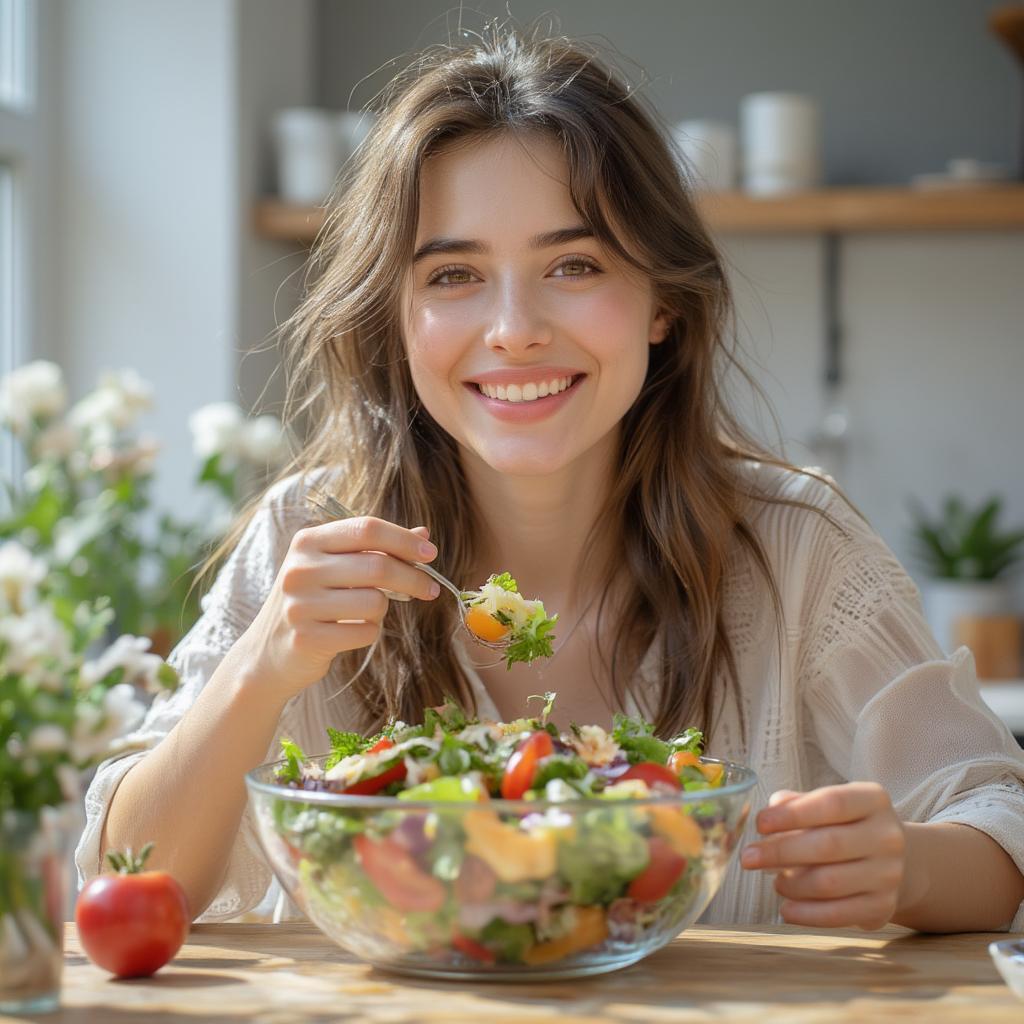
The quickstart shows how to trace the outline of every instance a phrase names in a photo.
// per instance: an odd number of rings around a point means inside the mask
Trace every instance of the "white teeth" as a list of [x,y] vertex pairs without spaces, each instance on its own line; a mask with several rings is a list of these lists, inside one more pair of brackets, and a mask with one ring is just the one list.
[[572,383],[572,377],[553,378],[549,381],[529,382],[525,384],[495,385],[484,383],[478,385],[481,392],[487,397],[513,403],[527,402],[557,394],[567,389]]

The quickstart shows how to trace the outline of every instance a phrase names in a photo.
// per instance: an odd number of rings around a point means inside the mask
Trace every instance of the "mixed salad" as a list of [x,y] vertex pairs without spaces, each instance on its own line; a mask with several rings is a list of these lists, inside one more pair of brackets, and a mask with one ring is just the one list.
[[[540,715],[511,722],[481,721],[467,716],[454,700],[427,710],[420,726],[395,722],[373,737],[328,729],[332,753],[310,760],[290,739],[282,742],[285,759],[277,770],[277,783],[294,790],[394,797],[393,805],[331,807],[289,799],[273,801],[273,832],[283,844],[297,876],[295,888],[307,914],[328,931],[341,929],[366,957],[423,956],[452,963],[548,965],[607,943],[637,944],[648,936],[677,934],[702,890],[703,874],[716,871],[731,828],[716,802],[657,800],[691,790],[712,791],[723,784],[723,765],[701,762],[702,734],[693,728],[668,741],[657,738],[646,721],[617,714],[611,732],[594,725],[576,726],[562,735],[549,720],[554,694],[547,694]],[[521,801],[511,806],[491,799]]]
[[480,640],[491,645],[499,645],[504,649],[507,667],[519,661],[531,663],[535,658],[552,656],[552,631],[559,616],[548,617],[542,602],[538,600],[527,600],[520,595],[516,581],[508,572],[499,574],[492,574],[479,590],[462,592],[466,627]]

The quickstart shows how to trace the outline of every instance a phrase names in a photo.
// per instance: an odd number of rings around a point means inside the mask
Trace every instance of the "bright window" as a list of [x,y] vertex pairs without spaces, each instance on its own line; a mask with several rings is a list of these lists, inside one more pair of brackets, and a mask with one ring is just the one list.
[[[36,101],[37,25],[38,10],[36,0],[0,0],[0,376],[24,361],[30,349],[29,341],[30,277],[33,210],[29,184],[38,165],[41,137]],[[0,473],[9,477],[15,468],[13,445],[0,445]]]

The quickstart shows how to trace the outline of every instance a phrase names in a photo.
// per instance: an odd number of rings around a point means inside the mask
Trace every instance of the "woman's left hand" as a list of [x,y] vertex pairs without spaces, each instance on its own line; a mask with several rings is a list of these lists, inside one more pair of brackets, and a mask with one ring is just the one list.
[[771,796],[768,807],[757,815],[756,825],[763,838],[747,846],[740,855],[743,868],[776,871],[775,890],[785,898],[779,910],[787,923],[817,927],[857,926],[868,930],[885,926],[897,912],[906,864],[906,835],[885,788],[875,783],[855,782],[816,789],[805,793],[778,791]]

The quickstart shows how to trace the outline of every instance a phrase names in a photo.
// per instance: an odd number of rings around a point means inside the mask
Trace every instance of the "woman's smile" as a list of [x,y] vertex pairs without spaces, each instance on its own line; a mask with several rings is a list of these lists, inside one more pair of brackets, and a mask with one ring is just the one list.
[[466,386],[492,415],[505,422],[524,423],[535,422],[553,415],[568,404],[573,394],[586,378],[587,374],[563,367],[539,366],[534,368],[502,369],[478,375],[467,381]]

